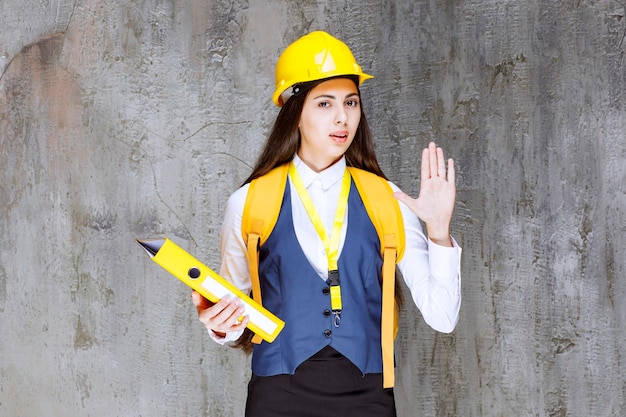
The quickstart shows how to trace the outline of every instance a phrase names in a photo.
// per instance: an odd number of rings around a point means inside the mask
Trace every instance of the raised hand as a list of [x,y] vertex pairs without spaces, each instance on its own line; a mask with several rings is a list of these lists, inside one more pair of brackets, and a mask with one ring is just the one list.
[[454,209],[456,194],[454,162],[451,158],[447,160],[447,169],[442,148],[436,146],[432,141],[428,147],[423,150],[422,157],[420,190],[418,198],[414,199],[403,192],[394,192],[394,197],[406,204],[426,225],[428,236],[435,243],[445,246],[452,246],[450,235],[450,225]]

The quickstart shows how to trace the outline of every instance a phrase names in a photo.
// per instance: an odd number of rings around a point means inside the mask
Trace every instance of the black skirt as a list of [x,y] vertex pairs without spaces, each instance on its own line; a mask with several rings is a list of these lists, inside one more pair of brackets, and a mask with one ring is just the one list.
[[396,417],[393,389],[383,389],[382,384],[382,374],[367,374],[363,376],[360,370],[345,357],[330,347],[326,347],[298,367],[293,375],[281,375],[262,377],[253,374],[248,387],[248,395],[245,417],[392,417]]

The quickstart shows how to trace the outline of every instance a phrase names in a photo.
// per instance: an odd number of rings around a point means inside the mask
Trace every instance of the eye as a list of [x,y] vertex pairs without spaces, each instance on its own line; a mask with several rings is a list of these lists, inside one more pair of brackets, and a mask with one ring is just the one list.
[[346,105],[349,107],[358,107],[359,105],[359,101],[354,99],[349,99],[351,100],[346,101]]
[[324,108],[331,106],[329,105],[331,104],[327,101],[322,101],[318,103],[318,106]]

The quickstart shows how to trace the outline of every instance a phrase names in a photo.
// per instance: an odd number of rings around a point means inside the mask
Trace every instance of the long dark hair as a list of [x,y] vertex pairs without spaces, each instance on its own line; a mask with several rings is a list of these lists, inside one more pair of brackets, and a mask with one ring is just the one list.
[[[274,168],[291,161],[300,147],[300,135],[298,126],[306,98],[310,90],[329,78],[298,84],[298,93],[290,97],[282,107],[274,123],[273,127],[261,153],[256,162],[251,174],[243,183],[246,184],[257,178],[266,174]],[[361,116],[359,125],[352,143],[345,154],[347,165],[365,170],[387,179],[377,161],[371,132],[361,103]],[[246,328],[242,336],[234,343],[233,347],[242,349],[246,354],[250,354],[253,349],[252,338],[253,332]],[[402,304],[401,289],[396,278],[395,298],[399,309]],[[354,81],[360,98],[358,77],[343,76]]]

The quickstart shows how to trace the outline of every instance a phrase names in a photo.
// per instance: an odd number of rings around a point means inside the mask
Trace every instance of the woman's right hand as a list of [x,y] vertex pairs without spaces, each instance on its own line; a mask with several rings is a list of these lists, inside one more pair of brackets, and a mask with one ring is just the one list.
[[248,323],[249,319],[246,315],[240,320],[245,311],[244,307],[238,298],[233,299],[227,295],[218,302],[214,304],[197,292],[193,290],[192,295],[192,301],[197,308],[198,318],[204,325],[208,329],[212,330],[218,337],[225,337],[226,333],[243,330]]

